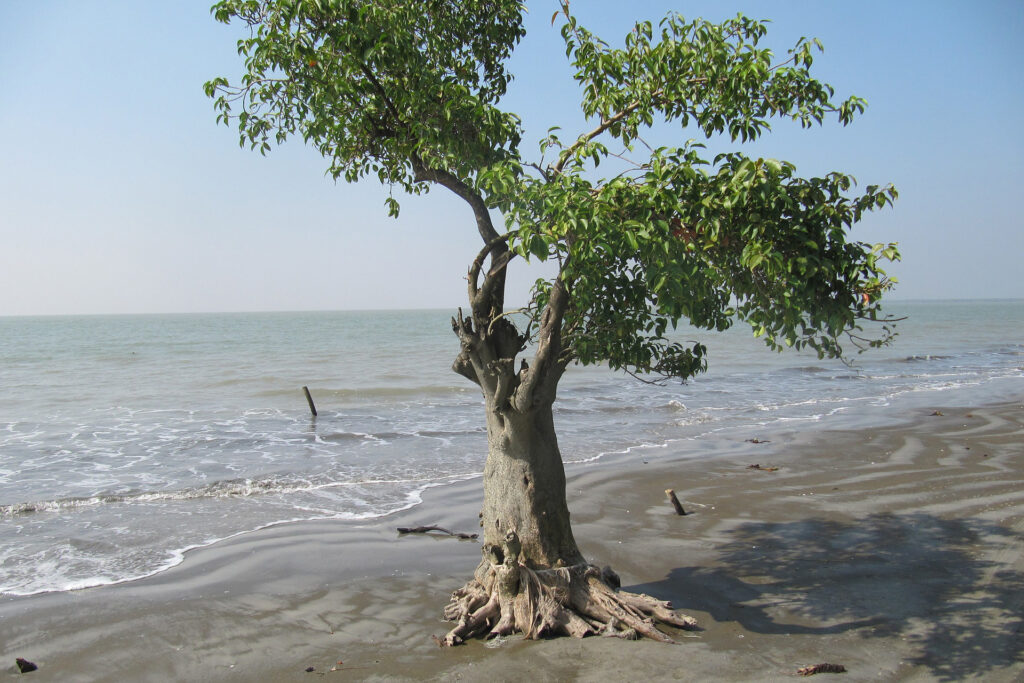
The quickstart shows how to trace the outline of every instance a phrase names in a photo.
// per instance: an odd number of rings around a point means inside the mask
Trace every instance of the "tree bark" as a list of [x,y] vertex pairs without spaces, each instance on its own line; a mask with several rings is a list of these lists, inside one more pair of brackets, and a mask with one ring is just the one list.
[[482,514],[485,548],[501,548],[509,531],[515,531],[521,544],[520,560],[525,566],[535,569],[570,566],[584,562],[572,534],[566,496],[564,468],[558,447],[550,402],[543,401],[526,414],[499,409],[489,403],[487,410],[489,451],[484,471],[484,503]]

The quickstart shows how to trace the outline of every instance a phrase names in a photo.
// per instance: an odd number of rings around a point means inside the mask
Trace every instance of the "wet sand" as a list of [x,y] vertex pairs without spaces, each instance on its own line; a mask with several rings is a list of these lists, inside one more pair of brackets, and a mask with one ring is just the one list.
[[[0,678],[16,676],[16,656],[39,664],[32,681],[222,681],[401,680],[532,681],[693,680],[759,681],[792,679],[798,667],[830,661],[848,669],[842,680],[1021,680],[1024,676],[1024,404],[1015,403],[973,409],[935,407],[912,415],[898,426],[850,431],[766,431],[731,435],[707,444],[691,441],[644,459],[634,453],[568,469],[568,492],[576,536],[585,556],[616,568],[626,589],[666,599],[700,622],[699,632],[675,632],[679,645],[600,638],[532,642],[511,638],[440,650],[429,637],[450,627],[439,618],[448,595],[471,575],[481,552],[477,542],[418,536],[398,537],[395,527],[434,524],[461,531],[475,531],[481,495],[480,480],[430,490],[419,507],[366,525],[325,521],[282,525],[194,551],[178,567],[143,581],[79,591],[0,600]],[[664,489],[674,488],[690,514],[679,518],[665,499]]]

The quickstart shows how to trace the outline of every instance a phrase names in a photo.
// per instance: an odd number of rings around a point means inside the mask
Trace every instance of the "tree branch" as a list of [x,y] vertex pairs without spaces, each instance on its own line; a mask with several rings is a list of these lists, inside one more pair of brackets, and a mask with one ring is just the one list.
[[[579,148],[588,143],[640,108],[644,104],[639,100],[635,100],[618,112],[609,118],[603,119],[599,125],[588,133],[579,137],[576,142],[563,150],[558,160],[551,168],[553,173],[560,173],[569,159]],[[686,84],[703,83],[709,82],[707,78],[700,77],[686,80]],[[657,100],[664,95],[664,90],[660,89],[651,94],[651,100]]]
[[553,283],[549,300],[542,314],[538,334],[538,346],[532,367],[524,367],[520,372],[520,383],[514,399],[515,408],[521,412],[526,412],[542,400],[541,393],[549,390],[553,401],[553,390],[568,362],[567,358],[561,358],[562,344],[562,324],[569,305],[570,294],[560,275]]
[[386,90],[373,73],[361,60],[358,65],[360,69],[373,86],[384,103],[387,107],[395,121],[397,125],[402,123],[401,117],[394,104],[388,95]]
[[557,162],[552,168],[553,173],[561,173],[568,160],[572,155],[578,149],[603,133],[617,123],[622,121],[625,117],[637,110],[641,105],[640,101],[635,101],[611,117],[603,120],[595,129],[577,139],[577,141],[562,151]]
[[433,182],[447,188],[469,204],[473,210],[476,220],[479,234],[486,245],[500,236],[493,226],[489,212],[483,199],[479,194],[453,174],[444,170],[429,168],[417,154],[413,153],[409,155],[414,174],[414,179],[418,182]]
[[[515,253],[509,250],[505,250],[500,254],[492,257],[492,265],[485,277],[483,283],[477,294],[481,303],[492,302],[498,299],[504,300],[504,287],[507,264],[515,257]],[[489,316],[492,322],[502,316],[503,304],[496,309],[492,306],[492,310]]]
[[[505,266],[512,257],[505,255],[510,253],[506,242],[507,238],[499,235],[493,225],[488,208],[481,195],[453,174],[444,170],[429,168],[417,154],[413,153],[410,158],[414,173],[414,179],[418,182],[433,182],[445,187],[468,203],[473,210],[479,233],[485,244],[485,251],[491,254],[492,267],[485,279],[484,287],[474,293],[475,281],[479,274],[479,268],[475,268],[476,276],[470,278],[471,303],[474,314],[481,326],[502,313],[504,302]],[[471,276],[475,270],[471,267]]]
[[[477,285],[479,280],[479,275],[487,256],[504,243],[507,243],[507,240],[514,232],[509,232],[502,235],[500,235],[487,242],[478,254],[470,268],[468,275],[470,300],[476,296],[478,291]],[[488,278],[494,271],[496,266],[492,265],[491,271],[488,274]],[[505,262],[505,265],[511,259],[511,255]],[[504,253],[512,253],[507,251]]]

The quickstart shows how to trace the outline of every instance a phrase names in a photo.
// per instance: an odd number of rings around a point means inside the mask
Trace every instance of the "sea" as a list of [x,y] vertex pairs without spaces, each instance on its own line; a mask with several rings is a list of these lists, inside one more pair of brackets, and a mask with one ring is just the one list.
[[[449,324],[453,311],[319,312],[40,317],[0,317],[0,595],[17,596],[125,582],[156,574],[182,562],[188,551],[272,525],[316,518],[357,525],[420,504],[425,490],[481,476],[486,454],[483,403],[478,388],[449,369],[459,346]],[[723,442],[770,436],[782,430],[872,428],[932,408],[1024,400],[1024,300],[892,302],[886,312],[903,318],[894,344],[839,362],[799,351],[772,352],[743,325],[720,333],[679,329],[678,338],[707,344],[709,371],[689,381],[653,385],[601,367],[571,367],[561,383],[555,417],[563,457],[569,469],[616,458],[638,464],[662,457],[713,458]],[[313,418],[302,388],[308,387],[319,415]]]

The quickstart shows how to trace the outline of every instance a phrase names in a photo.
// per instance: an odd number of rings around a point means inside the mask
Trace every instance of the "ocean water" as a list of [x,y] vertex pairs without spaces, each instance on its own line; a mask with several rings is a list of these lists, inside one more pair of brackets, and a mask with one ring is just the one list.
[[[355,523],[419,504],[423,490],[480,475],[486,454],[482,399],[474,386],[448,369],[458,348],[445,311],[411,311],[0,318],[0,594],[23,595],[121,582],[151,575],[178,564],[189,549],[290,520],[325,518]],[[710,372],[684,384],[649,385],[603,368],[571,368],[562,382],[555,418],[566,463],[584,463],[607,457],[648,459],[682,451],[693,457],[713,457],[715,441],[784,429],[844,428],[878,423],[926,406],[973,405],[1024,398],[1024,301],[894,302],[889,312],[908,317],[894,346],[856,357],[852,366],[802,353],[772,353],[742,327],[719,334],[680,331],[681,338],[705,341],[709,350]],[[312,420],[301,387],[311,390],[320,415]]]

